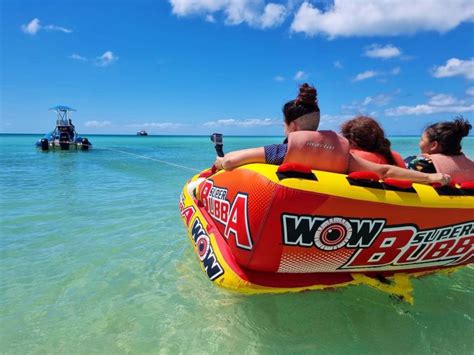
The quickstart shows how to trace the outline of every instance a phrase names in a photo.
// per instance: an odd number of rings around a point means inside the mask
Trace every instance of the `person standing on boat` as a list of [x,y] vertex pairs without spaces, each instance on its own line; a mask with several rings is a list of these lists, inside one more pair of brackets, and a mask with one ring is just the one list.
[[68,119],[68,123],[69,127],[68,129],[70,137],[70,140],[73,141],[75,136],[75,126],[73,124],[71,119]]
[[439,183],[443,185],[450,183],[450,175],[442,173],[429,174],[385,164],[378,164],[365,160],[350,153],[348,140],[332,131],[317,131],[320,119],[320,112],[317,99],[317,93],[315,88],[306,83],[300,86],[298,97],[288,102],[283,106],[284,122],[284,131],[287,138],[283,144],[277,144],[241,150],[228,153],[223,157],[217,157],[214,166],[218,169],[231,170],[239,166],[250,163],[263,163],[280,165],[289,162],[305,164],[316,170],[321,170],[345,174],[350,172],[361,171],[373,171],[382,178],[388,178],[405,179],[420,183]]
[[461,117],[451,121],[439,122],[426,128],[422,135],[419,145],[421,152],[420,156],[407,158],[409,168],[418,171],[429,173],[439,172],[449,174],[455,182],[460,183],[468,181],[474,181],[474,162],[462,152],[461,142],[463,138],[468,135],[472,127],[469,121]]

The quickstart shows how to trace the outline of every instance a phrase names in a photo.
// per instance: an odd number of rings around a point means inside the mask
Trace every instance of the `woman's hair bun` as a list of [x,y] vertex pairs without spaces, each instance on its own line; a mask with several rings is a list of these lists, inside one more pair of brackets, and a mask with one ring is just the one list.
[[447,155],[457,155],[461,154],[462,147],[461,146],[461,141],[463,137],[467,136],[472,128],[472,126],[469,122],[461,116],[452,121],[448,121],[436,123],[428,126],[425,132],[427,135],[430,142],[436,141],[440,144],[441,148],[439,153]]
[[294,103],[297,105],[317,106],[318,103],[317,98],[317,93],[316,88],[313,87],[306,83],[305,83],[301,85],[299,89],[299,93]]
[[457,117],[454,121],[454,130],[461,136],[459,137],[463,137],[467,136],[472,128],[472,125],[468,122],[470,121],[466,120],[462,117]]

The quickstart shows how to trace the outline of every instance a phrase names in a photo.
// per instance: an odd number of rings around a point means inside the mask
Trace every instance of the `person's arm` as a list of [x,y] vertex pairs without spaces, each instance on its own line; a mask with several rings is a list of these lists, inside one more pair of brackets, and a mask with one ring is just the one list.
[[349,168],[349,172],[362,171],[371,171],[377,173],[382,178],[391,178],[411,180],[412,182],[428,184],[439,183],[444,186],[449,183],[451,179],[449,175],[441,173],[432,173],[434,174],[420,172],[406,169],[391,165],[373,163],[350,154]]
[[214,166],[219,170],[223,169],[226,170],[231,170],[237,167],[245,164],[254,163],[265,163],[265,154],[263,146],[258,148],[253,148],[235,151],[227,153],[224,157],[217,157]]

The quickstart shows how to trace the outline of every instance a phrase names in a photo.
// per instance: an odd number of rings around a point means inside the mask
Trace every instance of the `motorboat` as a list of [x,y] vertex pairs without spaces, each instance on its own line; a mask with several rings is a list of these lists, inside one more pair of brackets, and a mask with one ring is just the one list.
[[92,146],[88,138],[82,137],[77,134],[75,127],[69,115],[71,111],[77,111],[71,107],[63,106],[56,106],[49,109],[56,112],[57,116],[55,129],[47,134],[36,142],[36,146],[43,151],[54,150],[89,150]]

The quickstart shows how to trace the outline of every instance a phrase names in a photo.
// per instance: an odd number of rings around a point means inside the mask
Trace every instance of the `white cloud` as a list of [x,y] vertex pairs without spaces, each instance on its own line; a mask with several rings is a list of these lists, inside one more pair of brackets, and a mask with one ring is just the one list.
[[431,106],[446,106],[453,105],[459,103],[464,103],[457,100],[457,99],[450,95],[444,94],[436,94],[431,97],[428,103]]
[[425,115],[437,113],[457,113],[474,112],[474,104],[469,105],[465,106],[432,106],[425,104],[420,105],[412,106],[400,106],[396,108],[386,110],[385,113],[388,116],[393,116],[416,115]]
[[461,60],[456,58],[452,58],[448,60],[444,66],[435,67],[433,70],[433,76],[437,78],[441,78],[457,76],[463,76],[467,79],[474,80],[474,57],[468,60]]
[[327,9],[322,11],[307,1],[303,3],[297,11],[290,29],[295,32],[302,32],[308,35],[324,34],[331,38],[355,36],[392,36],[404,34],[411,34],[421,31],[436,31],[442,33],[453,29],[463,22],[474,22],[474,7],[471,0],[451,0],[447,1],[412,0],[408,3],[404,0],[393,0],[389,1],[373,0],[356,1],[352,0],[334,0],[334,4]]
[[354,117],[352,114],[347,114],[335,115],[329,114],[325,114],[321,116],[321,118],[319,128],[320,129],[331,129],[336,131],[340,131],[340,127],[342,123]]
[[207,15],[206,15],[205,19],[206,21],[211,23],[215,23],[216,21],[213,15],[209,14]]
[[68,58],[70,58],[75,60],[84,61],[88,61],[88,59],[78,54],[74,53]]
[[194,14],[205,13],[211,13],[215,12],[220,11],[225,7],[225,3],[223,1],[215,0],[169,0],[172,7],[172,13],[178,16],[186,16]]
[[35,18],[27,24],[25,25],[26,24],[21,25],[21,28],[23,32],[27,34],[34,35],[39,31],[41,30],[52,31],[58,31],[66,33],[70,33],[73,31],[71,30],[60,26],[52,25],[41,26],[39,18]]
[[401,68],[399,67],[394,67],[390,72],[390,74],[395,75],[396,75],[400,74],[401,70]]
[[219,126],[226,126],[249,127],[260,127],[277,126],[281,126],[282,123],[281,120],[273,119],[265,118],[267,119],[247,119],[243,120],[229,119],[222,119],[215,121],[211,121],[204,123],[204,126],[208,126],[212,127]]
[[96,65],[104,67],[109,65],[118,60],[118,57],[113,54],[114,53],[110,51],[106,51],[102,56],[96,58]]
[[377,72],[370,70],[363,72],[356,75],[356,77],[352,80],[355,82],[364,80],[377,76],[378,74]]
[[367,57],[376,58],[387,59],[395,57],[400,56],[402,52],[398,48],[393,46],[394,45],[389,44],[385,46],[381,46],[377,44],[373,44],[366,49],[365,54]]
[[296,71],[298,72],[294,75],[293,79],[296,80],[303,80],[307,79],[309,75],[303,71],[299,70],[301,71]]
[[388,104],[398,92],[398,91],[394,94],[384,94],[384,93],[373,96],[367,96],[362,103],[363,106],[366,106],[370,104],[377,106],[384,106]]
[[342,63],[338,60],[337,60],[333,62],[334,67],[338,69],[342,69],[343,67]]
[[109,121],[102,121],[93,120],[85,122],[85,127],[94,128],[100,128],[107,127],[111,125],[111,122]]
[[34,18],[32,21],[25,25],[25,24],[20,26],[23,32],[31,35],[35,35],[40,29],[41,28],[40,21],[38,18]]
[[470,87],[466,90],[466,94],[469,96],[474,96],[474,87]]
[[369,108],[386,106],[388,104],[397,96],[401,93],[400,89],[395,90],[395,91],[387,93],[382,93],[375,95],[371,96],[367,96],[360,101],[356,100],[349,104],[343,105],[341,108],[343,112],[352,114],[356,114],[364,112]]
[[282,24],[286,17],[286,10],[285,6],[278,4],[270,3],[265,6],[264,11],[262,15],[260,21],[261,23],[260,28],[267,28],[276,27]]
[[445,94],[436,94],[430,93],[431,96],[427,103],[410,106],[400,106],[385,110],[385,114],[388,116],[420,115],[426,115],[438,113],[459,113],[474,112],[474,104],[456,98],[451,95]]
[[160,122],[148,122],[144,123],[141,123],[125,125],[128,127],[141,128],[156,128],[162,130],[170,130],[177,129],[183,126],[184,125],[180,123]]
[[401,70],[399,67],[396,67],[387,72],[383,71],[379,71],[369,70],[363,72],[356,75],[352,80],[354,82],[360,81],[376,77],[379,77],[378,81],[382,83],[388,82],[387,81],[386,77],[389,75],[396,75],[400,74]]
[[284,80],[286,79],[282,76],[275,76],[274,79],[275,81],[280,82],[286,81]]
[[66,33],[72,33],[72,30],[59,26],[53,25],[47,25],[49,26],[45,26],[44,29],[50,31],[58,31]]
[[221,12],[225,15],[225,23],[229,25],[238,25],[242,23],[246,23],[252,27],[263,28],[269,28],[281,25],[287,16],[287,11],[285,5],[274,3],[265,4],[264,0],[169,0],[172,7],[172,13],[178,16],[183,16],[201,15],[208,19],[210,15],[214,20],[214,14]]
[[74,53],[68,57],[74,60],[86,62],[90,62],[95,65],[103,67],[110,65],[114,62],[118,60],[118,58],[114,53],[110,51],[106,51],[103,55],[100,56],[95,58],[89,59],[80,55],[76,53]]

